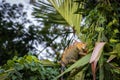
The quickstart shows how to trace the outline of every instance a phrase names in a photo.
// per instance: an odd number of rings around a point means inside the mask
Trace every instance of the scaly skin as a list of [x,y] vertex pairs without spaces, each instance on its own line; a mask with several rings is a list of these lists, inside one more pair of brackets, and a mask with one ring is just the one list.
[[73,63],[80,58],[80,56],[86,55],[85,48],[86,48],[86,44],[81,42],[77,42],[77,41],[72,44],[74,45],[71,45],[65,49],[62,55],[61,62],[65,64],[66,65],[70,63]]
[[[71,45],[65,49],[62,55],[61,60],[61,64],[62,68],[61,71],[62,73],[64,69],[67,64],[73,63],[77,61],[81,56],[86,55],[86,49],[85,51],[86,47],[86,44],[84,43],[75,41],[73,44],[74,45]],[[60,79],[63,80],[63,78]]]

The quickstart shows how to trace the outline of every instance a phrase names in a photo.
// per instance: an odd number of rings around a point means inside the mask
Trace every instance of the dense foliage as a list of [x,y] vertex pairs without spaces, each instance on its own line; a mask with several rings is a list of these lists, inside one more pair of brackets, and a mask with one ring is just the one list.
[[[53,58],[54,62],[51,62],[47,60],[38,60],[35,56],[29,55],[27,55],[23,57],[15,57],[11,60],[8,60],[7,63],[0,67],[0,79],[15,80],[15,79],[19,80],[23,79],[28,80],[51,80],[60,78],[62,75],[65,80],[116,80],[120,80],[120,49],[119,51],[120,45],[120,14],[119,16],[120,10],[120,4],[119,0],[51,0],[45,1],[39,0],[39,2],[35,3],[33,15],[41,25],[42,26],[36,26],[40,28],[38,28],[34,27],[36,31],[29,31],[32,32],[31,36],[34,34],[37,41],[37,44],[42,42],[44,49],[38,53],[42,54],[42,51],[46,50],[47,56],[45,57],[49,58]],[[61,69],[60,65],[56,63],[56,62],[60,60],[60,55],[61,50],[62,50],[71,43],[72,43],[75,37],[75,35],[83,42],[87,43],[87,55],[81,58],[76,62],[72,65],[68,65],[66,66],[66,70],[62,73],[60,75],[60,69]],[[6,45],[11,42],[15,44],[18,40],[24,41],[25,36],[13,38],[12,37],[8,38],[8,39],[12,40],[9,43],[9,40],[6,42],[7,38],[10,33],[6,33],[7,37],[4,37],[0,39],[2,41],[4,41],[0,43],[3,46],[1,50],[6,51],[9,49],[9,55],[15,56],[14,52],[15,53],[21,53],[17,51],[24,49],[17,45],[16,45],[19,50],[15,49],[16,47],[12,48],[10,48],[14,46],[9,45],[10,49]],[[7,31],[12,30],[12,29],[8,27],[9,26],[5,24],[4,25],[0,25],[1,26],[7,27],[5,31],[3,32]],[[4,23],[4,19],[2,17],[0,23]],[[27,30],[34,30],[33,27],[29,27],[31,28]],[[34,40],[34,37],[31,38],[30,36],[29,40]],[[10,19],[6,19],[5,23],[6,22],[9,23],[6,21],[9,20]],[[12,28],[16,28],[14,27],[15,23],[14,23]],[[22,54],[25,53],[26,55],[26,52],[22,52]],[[11,53],[11,50],[15,50],[13,51]],[[23,31],[25,30],[22,27]],[[67,36],[72,36],[73,37],[69,37]],[[8,56],[7,54],[7,57],[5,56],[6,59]],[[10,18],[13,16],[9,16]],[[28,45],[30,45],[28,41]],[[30,49],[32,48],[28,48],[26,49]],[[14,30],[12,33],[15,32]],[[30,42],[32,45],[33,43]],[[19,45],[22,44],[21,42]],[[5,63],[4,61],[1,62]],[[4,13],[3,16],[5,16]],[[51,48],[51,50],[48,49]],[[17,34],[16,32],[15,35]]]
[[8,64],[6,64],[0,68],[0,80],[5,80],[3,79],[8,80],[51,80],[56,77],[59,73],[59,71],[57,67],[59,65],[54,64],[54,63],[47,60],[40,60],[36,57],[31,55],[26,55],[23,57],[19,57],[19,59],[16,55],[12,60],[8,60],[7,63]]
[[[92,78],[95,78],[95,72],[96,74],[96,79],[101,80],[119,80],[120,68],[119,61],[120,63],[120,54],[119,50],[120,44],[120,18],[119,14],[120,12],[119,8],[120,8],[119,0],[111,1],[113,0],[92,0],[94,1],[88,0],[48,0],[50,3],[39,1],[40,3],[46,9],[42,9],[42,7],[39,9],[43,11],[42,12],[46,11],[44,12],[46,13],[40,13],[39,10],[35,9],[37,12],[36,16],[41,18],[40,19],[42,18],[42,21],[45,22],[47,21],[48,23],[59,24],[57,25],[63,24],[63,25],[73,27],[74,30],[75,28],[76,33],[80,40],[87,43],[88,45],[88,53],[92,54],[91,53],[95,46],[96,48],[96,43],[104,42],[106,43],[104,47],[103,51],[96,53],[98,56],[95,60],[95,62],[94,62],[90,64],[95,66],[95,67],[90,67],[89,60],[86,60],[86,64],[88,64],[87,66],[83,66],[81,62],[85,59],[81,59],[77,62],[71,66],[62,74],[57,77],[58,78],[64,74],[70,71],[73,72],[74,68],[76,68],[76,66],[81,68],[83,68],[73,76],[77,76],[72,80],[77,79],[75,80],[79,79],[84,80],[84,79],[91,80],[91,76],[93,75],[94,77]],[[65,78],[67,78],[71,77],[67,75]],[[113,77],[106,77],[108,76],[115,76]],[[98,65],[96,65],[92,64],[94,63]],[[98,59],[100,61],[96,61]],[[89,57],[86,58],[89,59]],[[56,16],[53,15],[55,15],[56,13]],[[95,68],[96,67],[97,67],[97,69]]]

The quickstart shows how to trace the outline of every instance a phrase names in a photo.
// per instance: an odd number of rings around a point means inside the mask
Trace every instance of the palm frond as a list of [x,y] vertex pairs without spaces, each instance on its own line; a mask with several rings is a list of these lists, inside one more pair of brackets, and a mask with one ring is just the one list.
[[[70,26],[74,28],[78,36],[79,36],[80,30],[81,21],[82,19],[82,15],[80,14],[75,14],[75,12],[77,9],[78,8],[78,4],[76,3],[72,0],[48,0],[54,7],[59,13],[66,21]],[[79,6],[82,7],[82,5]]]

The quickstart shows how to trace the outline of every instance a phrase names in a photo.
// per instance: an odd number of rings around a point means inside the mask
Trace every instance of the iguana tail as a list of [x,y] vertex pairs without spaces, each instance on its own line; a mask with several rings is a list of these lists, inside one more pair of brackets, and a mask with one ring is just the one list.
[[[65,69],[65,63],[61,61],[61,73],[63,73]],[[63,77],[62,75],[61,80],[64,80],[64,76]]]

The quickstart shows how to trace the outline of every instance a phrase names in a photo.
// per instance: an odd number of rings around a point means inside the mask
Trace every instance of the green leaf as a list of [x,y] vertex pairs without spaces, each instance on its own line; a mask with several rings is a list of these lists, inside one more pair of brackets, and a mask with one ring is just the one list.
[[37,66],[33,67],[31,65],[31,71],[35,71],[39,68]]
[[2,74],[0,74],[0,80],[5,80],[7,78],[8,74],[6,73]]
[[14,61],[12,60],[8,60],[7,62],[7,66],[8,65],[12,67],[14,66]]
[[24,65],[23,64],[15,63],[14,67],[18,70],[22,70],[24,67]]
[[116,59],[116,55],[110,55],[110,56],[107,61],[108,62],[112,61],[115,57]]
[[[74,28],[79,38],[80,31],[80,27],[82,18],[82,15],[80,14],[74,14],[78,7],[78,5],[76,2],[75,4],[73,0],[48,0],[53,6],[57,11],[65,20],[70,26]],[[84,7],[82,6],[84,5],[80,4],[80,8]]]
[[98,32],[101,32],[105,29],[101,27],[97,27],[95,30]]
[[45,66],[55,66],[56,64],[48,60],[40,60],[40,63],[44,65]]
[[12,80],[16,80],[17,78],[17,76],[13,75],[12,76]]
[[114,43],[119,42],[119,40],[113,39],[111,37],[110,42],[110,43]]
[[[88,67],[83,67],[85,68],[81,68],[80,70],[75,69],[77,70],[73,71],[75,70],[70,71],[73,73],[71,74],[70,72],[70,76],[68,76],[67,80],[84,80],[85,76],[85,72]],[[77,73],[76,74],[76,72],[77,72]]]
[[28,69],[30,68],[29,64],[28,63],[24,63],[24,67]]
[[118,43],[118,45],[117,43],[113,52],[116,52],[118,56],[116,56],[120,58],[120,43]]

